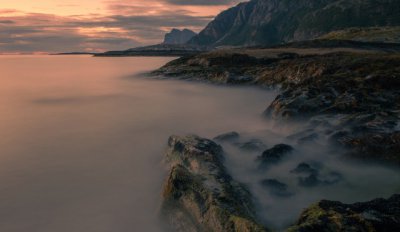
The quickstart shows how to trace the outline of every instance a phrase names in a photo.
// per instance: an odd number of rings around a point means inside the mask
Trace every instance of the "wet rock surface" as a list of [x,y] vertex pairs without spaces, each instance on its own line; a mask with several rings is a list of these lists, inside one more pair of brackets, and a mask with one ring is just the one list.
[[284,160],[294,149],[290,145],[284,144],[279,144],[277,145],[276,145],[270,149],[264,151],[261,156],[257,157],[256,161],[259,163],[259,169],[265,169],[272,165],[274,165],[278,164]]
[[[397,52],[387,52],[383,50],[357,51],[357,45],[349,52],[337,52],[309,54],[300,49],[288,44],[284,53],[280,47],[265,49],[236,49],[206,53],[195,56],[181,58],[169,63],[154,73],[171,78],[205,81],[222,84],[248,84],[266,87],[278,87],[281,91],[280,95],[270,104],[264,112],[264,116],[284,123],[292,121],[301,121],[309,124],[308,133],[295,139],[298,144],[314,143],[318,139],[328,136],[332,144],[351,151],[342,153],[348,157],[368,161],[379,161],[399,165],[399,154],[393,151],[398,149],[399,141],[395,139],[388,143],[389,139],[400,132],[400,57]],[[324,128],[324,132],[316,131],[316,127]],[[296,53],[296,56],[288,56],[287,53]],[[379,136],[388,139],[373,139]],[[386,145],[381,145],[382,140]]]
[[287,231],[292,232],[325,232],[348,231],[361,232],[365,231],[380,232],[391,232],[400,230],[400,195],[394,195],[388,199],[377,199],[367,202],[351,204],[344,204],[339,202],[323,200],[305,210],[301,215],[296,224]]
[[223,148],[212,141],[195,136],[187,136],[183,137],[175,136],[170,136],[168,143],[168,147],[166,159],[171,168],[164,186],[161,213],[162,217],[172,230],[177,231],[264,231],[267,229],[257,222],[251,196],[248,190],[241,184],[233,180],[226,170],[223,164]]
[[[393,165],[400,168],[400,57],[398,52],[367,51],[357,52],[333,52],[317,54],[304,54],[303,48],[293,49],[288,45],[288,50],[281,52],[270,49],[264,53],[256,49],[233,49],[229,52],[219,51],[181,58],[170,63],[154,73],[169,78],[204,81],[220,84],[256,85],[269,88],[280,88],[280,93],[264,112],[264,117],[285,124],[293,122],[301,122],[303,128],[280,142],[292,144],[295,148],[302,147],[323,146],[326,152],[332,150],[341,157],[375,164],[379,163]],[[250,151],[260,155],[256,160],[258,168],[263,171],[263,179],[257,183],[265,190],[264,194],[274,196],[278,199],[284,197],[297,197],[297,192],[292,196],[290,189],[297,187],[307,192],[314,189],[331,188],[338,184],[346,184],[349,179],[336,168],[328,169],[314,164],[311,160],[299,159],[294,166],[286,170],[292,177],[291,181],[284,183],[279,176],[268,176],[275,167],[277,171],[291,163],[286,161],[298,154],[290,156],[294,148],[288,145],[280,144],[266,150],[255,140],[243,141],[235,135],[225,140],[223,135],[221,142],[226,142],[243,152]],[[296,224],[289,231],[303,232],[316,231],[399,231],[400,222],[399,215],[399,194],[387,199],[376,199],[369,202],[350,204],[324,200],[305,210]]]

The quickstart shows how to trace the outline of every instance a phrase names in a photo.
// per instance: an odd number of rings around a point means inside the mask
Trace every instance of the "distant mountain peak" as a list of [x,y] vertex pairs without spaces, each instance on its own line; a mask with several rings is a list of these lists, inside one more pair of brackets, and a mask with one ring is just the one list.
[[167,33],[165,36],[163,44],[184,44],[186,43],[195,36],[197,35],[196,33],[188,29],[186,29],[180,30],[175,28],[170,31],[172,32]]

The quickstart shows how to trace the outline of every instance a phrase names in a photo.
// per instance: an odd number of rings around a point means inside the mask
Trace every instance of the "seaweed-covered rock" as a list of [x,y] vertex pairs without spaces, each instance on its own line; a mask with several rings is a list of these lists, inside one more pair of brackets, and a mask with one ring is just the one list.
[[339,202],[323,200],[305,210],[300,217],[294,226],[288,229],[289,232],[362,232],[387,232],[400,231],[400,195],[394,195],[388,199],[377,199],[367,202],[351,204],[344,204]]
[[267,231],[264,227],[257,222],[255,212],[253,207],[251,195],[245,187],[232,179],[227,173],[223,164],[223,149],[213,141],[195,136],[177,137],[179,136],[170,136],[168,143],[168,147],[166,158],[171,167],[168,177],[164,185],[163,196],[163,201],[161,209],[161,214],[166,223],[175,231],[221,231],[241,231],[245,232],[256,231]]
[[290,145],[284,144],[279,144],[277,145],[276,145],[270,149],[264,151],[261,156],[257,157],[256,161],[259,162],[259,168],[262,169],[267,168],[272,165],[280,163],[284,158],[294,150]]

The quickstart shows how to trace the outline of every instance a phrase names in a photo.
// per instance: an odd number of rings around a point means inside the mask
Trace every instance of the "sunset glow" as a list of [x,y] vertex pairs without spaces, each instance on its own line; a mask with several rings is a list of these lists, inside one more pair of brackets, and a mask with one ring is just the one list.
[[173,28],[186,28],[199,31],[216,15],[223,10],[238,3],[239,1],[222,0],[218,1],[197,0],[189,3],[177,0],[149,0],[145,2],[137,0],[42,0],[38,1],[24,0],[0,0],[0,53],[23,53],[46,52],[87,51],[101,51],[119,49],[125,49],[133,47],[158,43],[162,41],[164,34]]

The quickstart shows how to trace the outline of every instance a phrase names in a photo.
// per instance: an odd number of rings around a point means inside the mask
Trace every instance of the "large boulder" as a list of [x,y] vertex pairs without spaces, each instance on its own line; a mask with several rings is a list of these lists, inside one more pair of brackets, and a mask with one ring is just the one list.
[[166,155],[166,159],[171,168],[165,183],[163,191],[163,201],[161,209],[161,215],[165,222],[175,231],[214,231],[218,232],[229,231],[266,231],[265,227],[257,222],[255,213],[252,202],[252,198],[249,192],[244,186],[233,180],[226,170],[223,164],[223,151],[222,147],[210,140],[194,136],[178,137],[180,136],[170,136],[168,143],[168,149]]

